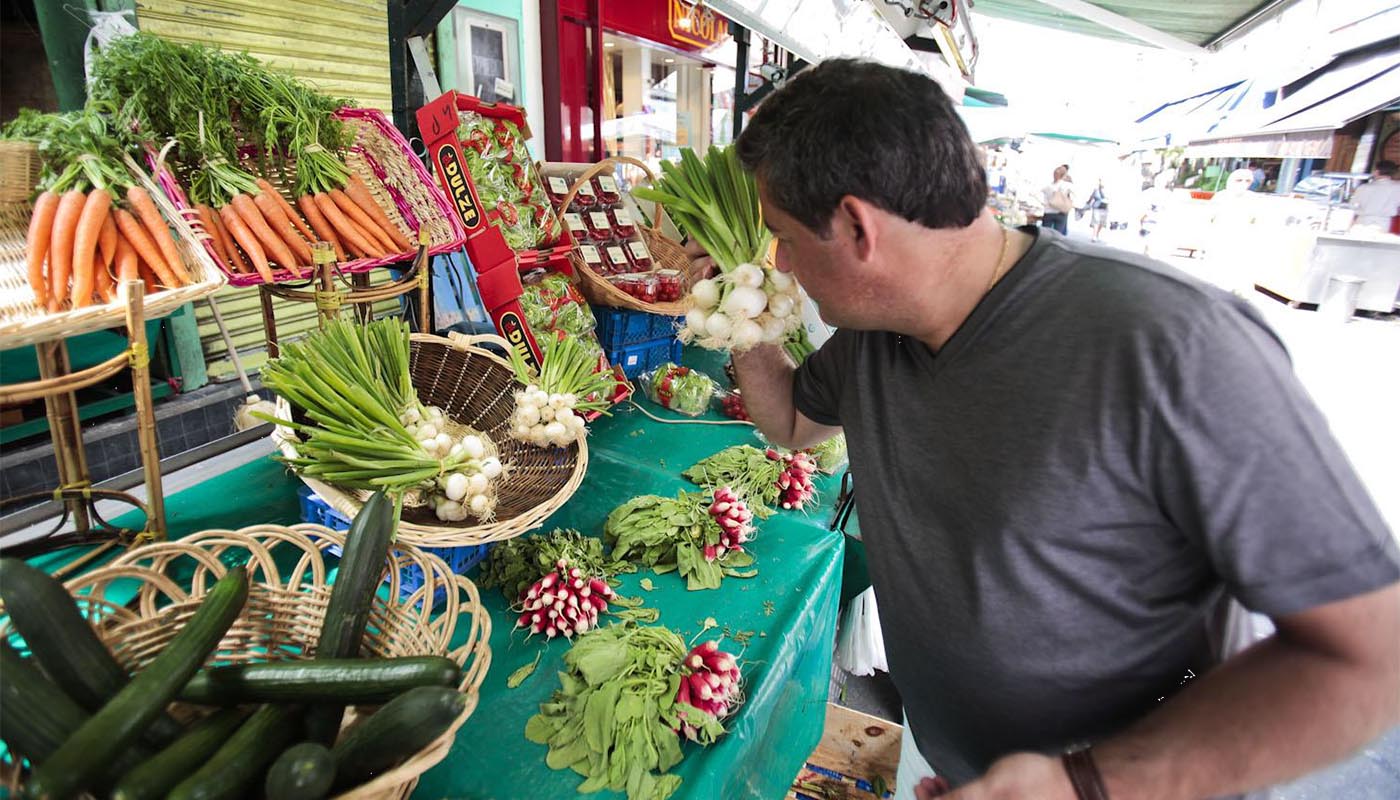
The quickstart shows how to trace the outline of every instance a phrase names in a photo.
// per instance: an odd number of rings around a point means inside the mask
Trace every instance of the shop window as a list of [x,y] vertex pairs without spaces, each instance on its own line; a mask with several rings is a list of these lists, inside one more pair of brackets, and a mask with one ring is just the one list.
[[518,27],[515,20],[460,7],[453,10],[459,51],[457,62],[457,85],[461,90],[491,102],[520,103],[518,91],[520,66],[518,50]]

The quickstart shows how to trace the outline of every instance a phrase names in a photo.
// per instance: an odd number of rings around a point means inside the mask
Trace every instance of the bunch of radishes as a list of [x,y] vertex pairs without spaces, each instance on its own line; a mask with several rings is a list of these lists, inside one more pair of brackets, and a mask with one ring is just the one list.
[[[701,643],[690,650],[682,667],[683,673],[676,697],[676,703],[689,706],[722,721],[741,700],[741,673],[734,656],[720,650],[718,641],[711,640]],[[687,711],[681,708],[676,715],[683,721],[678,732],[690,741],[698,741],[698,728],[686,720]]]
[[469,514],[482,519],[490,517],[495,505],[495,481],[505,470],[495,453],[495,446],[485,434],[468,430],[454,434],[449,428],[461,428],[447,418],[441,407],[415,405],[408,407],[400,416],[400,421],[429,457],[443,461],[447,470],[437,478],[435,490],[429,493],[427,500],[438,519],[445,521],[464,521]]
[[704,548],[704,556],[708,562],[723,558],[731,550],[743,551],[743,544],[751,539],[755,529],[752,523],[753,514],[747,505],[731,487],[725,486],[714,491],[714,500],[708,508],[708,513],[718,522],[721,532],[719,544],[707,544]]
[[686,316],[686,324],[681,333],[682,340],[710,349],[744,351],[761,344],[781,344],[789,332],[800,324],[799,291],[795,280],[787,273],[750,263],[743,263],[715,278],[706,278],[695,283],[690,292],[691,307]]
[[569,638],[597,627],[599,614],[607,611],[608,601],[614,597],[614,592],[603,578],[586,576],[578,567],[571,567],[566,559],[560,559],[556,564],[556,568],[529,587],[521,596],[521,612],[516,628],[527,628],[531,635],[538,633],[551,640],[557,636]]
[[578,400],[576,395],[569,393],[548,393],[536,385],[532,384],[515,392],[515,409],[510,420],[514,438],[541,447],[550,446],[564,447],[586,436],[586,424],[584,418],[575,411]]
[[814,496],[815,492],[812,476],[817,470],[816,462],[806,453],[796,452],[784,455],[771,448],[766,451],[767,459],[784,463],[784,469],[777,479],[776,484],[779,491],[777,501],[783,509],[802,509],[804,504]]

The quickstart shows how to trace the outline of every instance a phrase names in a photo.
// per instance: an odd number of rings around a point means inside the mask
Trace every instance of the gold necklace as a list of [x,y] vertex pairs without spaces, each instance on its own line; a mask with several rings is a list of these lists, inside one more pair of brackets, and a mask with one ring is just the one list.
[[984,295],[990,292],[1003,275],[1007,266],[1006,259],[1009,242],[1009,234],[1007,228],[1003,225],[1000,226],[1002,232],[1001,243],[997,264],[991,279],[989,283],[984,291]]

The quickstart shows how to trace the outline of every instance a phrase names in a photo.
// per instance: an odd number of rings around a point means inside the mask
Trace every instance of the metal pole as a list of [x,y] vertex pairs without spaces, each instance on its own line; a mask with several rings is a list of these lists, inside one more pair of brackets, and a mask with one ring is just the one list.
[[734,22],[731,26],[731,31],[736,45],[735,82],[733,104],[732,133],[732,139],[737,140],[743,129],[743,100],[747,91],[750,33],[748,29]]

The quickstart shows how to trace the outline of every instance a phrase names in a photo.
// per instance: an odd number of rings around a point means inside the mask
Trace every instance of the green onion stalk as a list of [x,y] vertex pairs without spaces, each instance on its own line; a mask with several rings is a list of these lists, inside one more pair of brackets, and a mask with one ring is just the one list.
[[603,369],[595,350],[587,346],[581,337],[561,334],[551,340],[542,338],[543,357],[539,373],[533,371],[513,348],[510,354],[517,381],[525,387],[514,393],[516,405],[510,421],[513,438],[537,446],[567,446],[586,437],[585,415],[596,413],[606,414],[610,404],[609,395],[616,383],[613,372]]
[[489,520],[494,510],[497,480],[504,470],[488,437],[452,422],[440,408],[422,405],[411,381],[409,331],[405,321],[389,318],[362,325],[336,317],[301,342],[285,345],[281,356],[263,367],[263,383],[286,400],[306,421],[258,414],[259,418],[286,427],[300,435],[296,456],[281,459],[299,474],[349,489],[384,490],[402,500],[410,492],[421,492],[440,520],[458,522],[470,515]]
[[688,148],[682,148],[680,165],[662,162],[662,174],[653,187],[633,189],[634,197],[663,204],[682,232],[702,246],[714,260],[721,274],[696,281],[686,298],[689,306],[681,339],[711,349],[743,351],[762,344],[780,344],[790,330],[800,324],[798,287],[790,275],[766,265],[772,237],[763,221],[756,181],[740,164],[734,147],[712,147],[703,160]]

